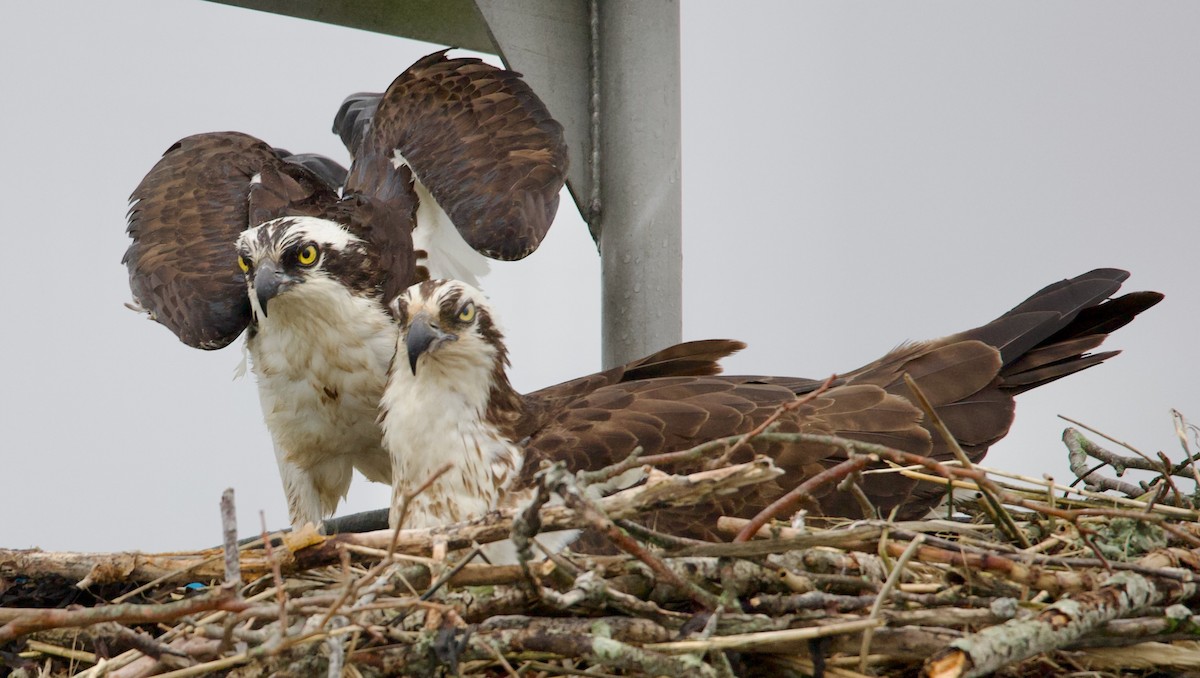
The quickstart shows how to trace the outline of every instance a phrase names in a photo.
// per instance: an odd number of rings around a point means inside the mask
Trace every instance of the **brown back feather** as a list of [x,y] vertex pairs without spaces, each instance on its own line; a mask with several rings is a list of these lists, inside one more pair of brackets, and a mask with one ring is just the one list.
[[[1120,327],[1162,298],[1156,293],[1136,293],[1105,302],[1127,276],[1123,271],[1101,269],[1046,287],[1004,315],[983,326],[937,340],[906,345],[865,366],[842,375],[828,392],[780,418],[779,430],[832,434],[881,444],[947,461],[952,458],[949,446],[935,433],[913,402],[902,375],[911,375],[968,455],[977,460],[1008,431],[1013,419],[1015,394],[1091,366],[1116,353],[1087,354],[1104,340],[1106,331]],[[527,429],[529,458],[521,480],[529,483],[541,460],[564,460],[571,469],[598,469],[622,459],[640,445],[646,455],[689,448],[705,440],[748,432],[798,395],[813,392],[820,381],[783,377],[688,376],[624,379],[639,372],[628,365],[614,373],[602,373],[537,393]],[[655,513],[646,519],[654,528],[709,539],[716,514],[749,517],[811,475],[846,458],[843,451],[833,446],[758,442],[734,456],[733,462],[748,460],[752,453],[772,456],[784,472],[780,478],[706,507]],[[940,499],[944,487],[918,485],[895,474],[864,475],[860,486],[883,516],[895,510],[904,518],[920,515]],[[828,515],[861,516],[861,508],[849,493],[826,487],[810,510]],[[670,470],[684,472],[701,468],[699,462]],[[676,357],[686,361],[685,349]]]

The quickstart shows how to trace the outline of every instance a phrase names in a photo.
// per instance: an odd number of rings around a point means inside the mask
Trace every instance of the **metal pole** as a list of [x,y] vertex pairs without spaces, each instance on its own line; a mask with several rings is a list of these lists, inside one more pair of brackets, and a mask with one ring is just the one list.
[[682,332],[681,171],[681,130],[679,4],[674,0],[599,0],[599,96],[600,126],[598,179],[601,187],[599,224],[602,280],[603,363],[605,368],[632,360],[680,341]]

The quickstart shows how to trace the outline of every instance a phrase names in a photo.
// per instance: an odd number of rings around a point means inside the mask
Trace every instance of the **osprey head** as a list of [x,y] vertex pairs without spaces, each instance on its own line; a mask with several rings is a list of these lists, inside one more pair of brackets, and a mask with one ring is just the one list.
[[245,277],[248,294],[256,319],[268,318],[270,302],[305,288],[319,288],[310,284],[317,281],[342,285],[354,293],[367,294],[374,292],[375,256],[363,241],[335,222],[312,217],[286,217],[271,220],[243,232],[237,240],[238,265]]
[[408,366],[414,376],[418,373],[418,363],[429,369],[436,365],[448,370],[478,367],[489,371],[506,367],[508,362],[502,334],[495,322],[491,308],[482,292],[464,282],[453,280],[430,280],[411,286],[388,305],[399,326],[396,360],[407,356]]

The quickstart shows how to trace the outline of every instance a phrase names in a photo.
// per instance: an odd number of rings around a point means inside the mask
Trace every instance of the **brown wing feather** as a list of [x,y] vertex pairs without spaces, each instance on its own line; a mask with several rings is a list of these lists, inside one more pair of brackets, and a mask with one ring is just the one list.
[[[132,241],[122,260],[128,267],[132,294],[136,302],[191,347],[218,349],[233,341],[247,326],[251,316],[243,277],[237,266],[233,245],[238,235],[256,220],[264,220],[286,214],[321,214],[337,193],[303,164],[286,162],[281,154],[256,138],[236,132],[219,132],[189,136],[173,144],[132,193],[127,232]],[[265,181],[252,190],[251,177],[262,172]]]
[[372,243],[379,254],[382,298],[386,304],[411,285],[421,280],[417,270],[412,234],[418,205],[411,169],[407,166],[395,167],[388,156],[364,148],[364,153],[355,158],[347,180],[347,197],[342,201],[346,216],[340,220],[352,233]]
[[[967,454],[977,461],[1012,425],[1015,394],[1099,363],[1112,353],[1088,354],[1107,337],[1102,332],[1118,328],[1163,298],[1156,293],[1137,293],[1106,302],[1128,274],[1112,269],[1100,269],[1044,288],[1012,310],[984,326],[937,340],[906,345],[863,367],[843,375],[830,390],[781,418],[779,430],[834,434],[945,460],[953,459],[949,445],[935,433],[913,402],[903,374],[911,375]],[[523,481],[530,481],[540,459],[565,460],[569,468],[594,470],[621,460],[640,445],[646,455],[685,449],[706,440],[749,432],[783,404],[820,386],[818,381],[798,378],[698,376],[615,381],[595,375],[542,401],[551,405],[539,412],[539,425],[526,433],[532,462],[525,465]],[[753,452],[771,456],[785,473],[774,481],[694,510],[660,512],[647,519],[661,530],[708,538],[716,514],[750,516],[813,474],[846,458],[842,450],[825,445],[755,442]],[[894,474],[868,474],[860,484],[876,509],[885,516],[898,508],[900,517],[916,517],[938,502],[945,488],[919,484]],[[860,507],[851,494],[826,487],[812,510],[831,515],[862,516]],[[752,452],[744,449],[732,461],[748,460]],[[692,471],[698,464],[670,470]]]
[[[717,376],[660,378],[612,384],[583,395],[562,410],[529,441],[526,448],[532,459],[564,460],[569,468],[594,470],[623,459],[640,445],[645,455],[682,450],[709,439],[749,432],[796,396],[790,389]],[[832,434],[887,444],[918,453],[929,452],[929,434],[920,424],[920,412],[906,401],[870,384],[835,387],[819,398],[785,415],[778,423],[779,431]],[[719,500],[712,506],[658,512],[646,518],[651,524],[678,534],[710,538],[714,514],[751,516],[826,464],[840,457],[837,447],[812,443],[789,444],[757,441],[732,457],[733,463],[749,460],[755,454],[769,455],[785,472],[779,479]],[[669,467],[674,473],[701,470],[704,461]],[[527,462],[521,482],[530,482],[539,464]],[[824,497],[814,510],[827,511]]]
[[475,249],[489,257],[506,260],[522,259],[537,248],[553,221],[568,164],[562,126],[552,118],[542,102],[518,75],[469,58],[447,59],[444,51],[425,56],[409,68],[390,85],[376,109],[359,153],[391,157],[393,149],[398,149],[465,239]]
[[731,340],[703,340],[682,343],[657,352],[646,357],[605,371],[582,377],[538,390],[523,396],[525,415],[517,430],[519,437],[525,437],[541,429],[548,421],[548,417],[577,399],[606,386],[628,381],[671,376],[704,376],[720,374],[719,360],[735,353],[745,347],[744,343]]

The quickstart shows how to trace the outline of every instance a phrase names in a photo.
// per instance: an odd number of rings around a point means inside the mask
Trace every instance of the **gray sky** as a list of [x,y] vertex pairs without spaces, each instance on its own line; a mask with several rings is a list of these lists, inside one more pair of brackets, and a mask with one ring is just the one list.
[[[1179,454],[1167,410],[1173,406],[1200,422],[1196,259],[1200,239],[1200,4],[1181,2],[687,3],[683,4],[684,338],[731,337],[749,341],[751,348],[727,363],[729,371],[817,376],[858,367],[906,339],[930,338],[984,323],[1047,283],[1103,265],[1132,270],[1128,289],[1163,290],[1168,299],[1107,343],[1126,352],[1105,365],[1020,397],[1014,431],[988,455],[987,464],[1031,474],[1067,475],[1058,412],[1083,420],[1148,452]],[[236,488],[242,533],[287,522],[286,508],[252,378],[232,381],[241,345],[213,353],[189,349],[165,329],[122,308],[129,297],[123,255],[126,197],[167,146],[188,133],[229,129],[247,132],[278,146],[347,159],[328,125],[347,93],[383,89],[403,68],[436,46],[195,1],[125,1],[9,4],[0,28],[1,183],[8,188],[0,345],[0,546],[63,550],[188,549],[219,542],[218,500],[223,487]],[[485,287],[505,315],[516,386],[527,391],[599,368],[599,265],[585,228],[567,198],[543,248],[525,262],[495,265]],[[383,506],[388,488],[357,481],[342,512]]]

